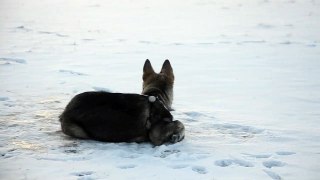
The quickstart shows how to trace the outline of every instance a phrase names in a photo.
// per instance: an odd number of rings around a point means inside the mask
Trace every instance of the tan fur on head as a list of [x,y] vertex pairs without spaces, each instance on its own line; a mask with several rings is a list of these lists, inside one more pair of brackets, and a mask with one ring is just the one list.
[[142,94],[152,96],[150,95],[155,96],[159,98],[159,100],[163,102],[165,106],[169,109],[171,109],[171,107],[173,99],[173,93],[174,75],[173,70],[169,61],[170,60],[165,60],[162,66],[160,73],[156,73],[153,68],[148,58],[145,62],[143,69],[143,87]]

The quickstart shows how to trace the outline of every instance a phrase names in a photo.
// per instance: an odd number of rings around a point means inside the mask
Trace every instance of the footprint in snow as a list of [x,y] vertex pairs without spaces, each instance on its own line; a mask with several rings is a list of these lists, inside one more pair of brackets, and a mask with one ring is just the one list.
[[275,27],[274,25],[262,23],[261,23],[257,24],[258,29],[259,28],[266,29],[271,29]]
[[60,146],[60,148],[63,148],[64,153],[71,154],[75,154],[81,152],[78,150],[79,144],[76,142],[68,142],[70,143],[66,143]]
[[68,149],[63,151],[66,152],[64,153],[71,154],[69,153],[75,154],[79,152],[78,150],[74,149]]
[[6,158],[10,158],[14,157],[19,154],[16,150],[18,149],[10,149],[6,152],[2,152],[0,153],[1,157]]
[[230,159],[226,159],[222,160],[219,160],[215,161],[215,165],[222,167],[226,167],[231,165],[232,164],[232,160]]
[[59,37],[68,37],[68,35],[62,34],[56,32],[42,31],[38,31],[39,34],[44,34],[55,35]]
[[310,47],[317,47],[317,45],[315,44],[308,44],[305,46]]
[[241,41],[237,44],[262,44],[267,42],[263,40],[248,40],[246,41]]
[[153,42],[149,41],[139,41],[139,43],[146,44],[153,44]]
[[267,161],[263,162],[263,165],[268,168],[277,167],[282,167],[286,165],[284,162],[271,160],[269,161]]
[[12,107],[17,106],[15,104],[5,103],[4,105],[8,107]]
[[79,143],[75,141],[71,141],[73,142],[69,142],[65,143],[59,147],[67,148],[70,147],[78,147],[79,145]]
[[62,69],[58,71],[61,73],[62,73],[74,75],[82,76],[86,76],[87,74],[74,71],[70,70],[66,70]]
[[26,64],[27,62],[26,60],[18,58],[1,58],[0,56],[0,65],[4,65],[17,64]]
[[213,128],[224,134],[228,134],[234,137],[239,138],[239,137],[244,138],[249,138],[253,137],[257,134],[260,134],[264,132],[264,129],[261,129],[249,126],[234,124],[230,124],[227,123],[223,124],[215,124],[214,123]]
[[250,154],[244,153],[244,155],[246,155],[250,157],[253,157],[258,159],[267,158],[271,157],[271,154]]
[[165,158],[173,154],[179,153],[181,151],[179,150],[166,150],[162,152],[161,153],[160,157],[163,158]]
[[137,166],[133,164],[129,164],[127,165],[122,165],[118,166],[118,168],[123,169],[131,169],[136,167]]
[[182,169],[187,167],[189,166],[184,164],[178,164],[180,165],[175,165],[169,166],[173,169]]
[[247,161],[242,160],[238,159],[221,159],[223,160],[219,160],[215,161],[215,164],[216,166],[225,167],[229,166],[233,164],[244,167],[253,167],[253,164]]
[[85,38],[81,40],[85,41],[94,41],[96,39],[90,38]]
[[281,176],[274,172],[267,170],[263,170],[264,172],[274,180],[280,180],[283,178]]
[[32,29],[26,28],[26,27],[22,25],[20,26],[15,27],[15,29],[22,30],[26,32],[32,31]]
[[276,152],[277,155],[281,155],[284,156],[296,154],[295,152],[285,151],[280,151]]
[[205,168],[201,166],[193,166],[192,169],[193,171],[198,173],[201,174],[206,174],[207,172],[206,168]]
[[6,101],[10,99],[7,97],[0,97],[0,101]]
[[71,173],[71,175],[78,176],[79,178],[77,179],[88,179],[86,180],[90,179],[94,179],[90,177],[94,172],[92,171],[82,171],[80,172]]

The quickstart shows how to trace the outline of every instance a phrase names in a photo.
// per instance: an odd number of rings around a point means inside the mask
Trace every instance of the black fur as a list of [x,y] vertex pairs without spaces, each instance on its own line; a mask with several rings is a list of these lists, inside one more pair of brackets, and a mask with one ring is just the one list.
[[[150,141],[156,145],[160,145],[166,142],[170,141],[174,143],[173,134],[175,138],[177,134],[184,134],[184,128],[182,123],[178,121],[174,121],[171,114],[158,98],[155,102],[149,102],[149,96],[134,94],[111,93],[105,92],[85,92],[75,96],[69,103],[60,117],[61,126],[64,133],[70,136],[86,139],[91,139],[110,142],[137,142]],[[183,136],[177,140],[179,141],[183,139]]]

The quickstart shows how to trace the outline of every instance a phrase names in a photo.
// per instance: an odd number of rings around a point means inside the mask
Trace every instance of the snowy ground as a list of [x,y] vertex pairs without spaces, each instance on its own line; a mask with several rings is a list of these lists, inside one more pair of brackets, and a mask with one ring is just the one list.
[[[214,0],[155,1],[147,0],[99,1],[81,0],[77,1],[65,0],[0,0],[0,179],[171,179],[210,179],[318,179],[320,175],[320,34],[320,2],[316,0]],[[170,58],[176,77],[174,107],[174,117],[186,125],[186,137],[184,141],[173,145],[153,147],[149,144],[118,144],[76,140],[61,134],[58,116],[70,99],[77,93],[93,90],[110,90],[116,92],[141,93],[142,83],[142,65],[147,57],[158,71],[164,60]]]

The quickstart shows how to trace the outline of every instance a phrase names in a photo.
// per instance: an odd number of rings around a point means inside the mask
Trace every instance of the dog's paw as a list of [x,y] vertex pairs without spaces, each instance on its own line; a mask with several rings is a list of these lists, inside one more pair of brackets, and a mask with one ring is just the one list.
[[176,143],[183,140],[184,138],[184,134],[178,133],[177,134],[173,134],[170,138],[170,142],[172,143]]
[[180,121],[176,120],[177,121],[173,121],[172,124],[174,124],[174,128],[175,126],[173,133],[170,137],[170,141],[171,143],[175,143],[180,141],[183,140],[185,135],[184,126]]

